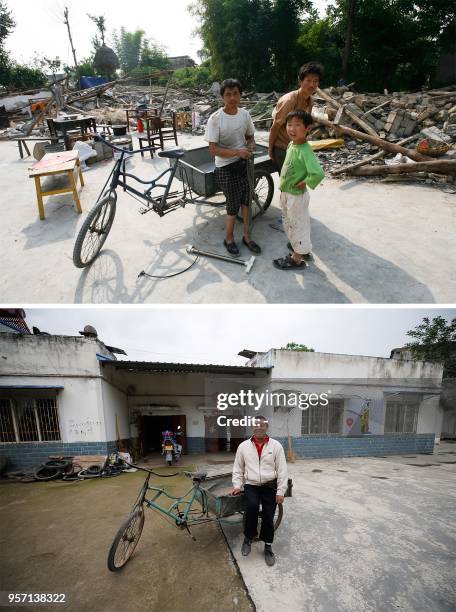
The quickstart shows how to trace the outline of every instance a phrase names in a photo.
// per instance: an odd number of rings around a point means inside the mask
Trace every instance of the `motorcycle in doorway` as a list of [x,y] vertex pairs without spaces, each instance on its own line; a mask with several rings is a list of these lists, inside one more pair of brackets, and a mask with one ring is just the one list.
[[178,431],[175,433],[171,431],[167,430],[162,432],[162,453],[168,466],[172,466],[173,462],[176,462],[180,459],[182,451],[182,445],[177,442],[176,437],[183,434],[180,430],[182,426],[178,426]]

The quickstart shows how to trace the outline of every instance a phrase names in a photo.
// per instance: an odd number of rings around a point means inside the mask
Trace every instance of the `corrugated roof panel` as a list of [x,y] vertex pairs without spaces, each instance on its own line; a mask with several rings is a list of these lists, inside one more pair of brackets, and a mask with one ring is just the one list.
[[170,372],[177,373],[181,372],[204,373],[218,373],[247,374],[254,375],[258,372],[268,372],[270,368],[259,368],[244,366],[237,366],[214,364],[196,364],[180,363],[158,362],[126,361],[113,361],[111,362],[102,362],[102,366],[109,366],[118,369],[123,369],[136,372],[152,372],[161,373]]

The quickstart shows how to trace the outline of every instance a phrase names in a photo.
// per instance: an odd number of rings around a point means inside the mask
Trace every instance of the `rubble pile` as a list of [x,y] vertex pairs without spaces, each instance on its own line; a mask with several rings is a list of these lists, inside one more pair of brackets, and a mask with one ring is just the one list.
[[[377,175],[396,180],[401,178],[441,182],[453,182],[455,174],[453,165],[446,162],[456,162],[456,86],[416,92],[359,93],[353,90],[353,85],[318,89],[314,97],[313,113],[317,126],[310,134],[311,141],[344,138],[344,144],[318,150],[318,157],[328,173],[335,177],[348,175],[367,176]],[[126,110],[145,105],[165,117],[175,111],[179,130],[202,135],[209,116],[221,106],[218,83],[214,83],[208,90],[176,89],[170,80],[167,87],[154,85],[151,77],[150,85],[136,85],[132,76],[77,92],[65,86],[59,111],[92,115],[99,125],[126,124]],[[23,136],[47,136],[46,124],[30,112],[33,91],[15,92],[17,97],[0,98],[0,138],[17,138]],[[272,124],[272,112],[282,92],[259,93],[252,91],[242,94],[241,106],[249,110],[257,130],[268,130]],[[34,95],[47,103],[46,116],[57,113],[55,92],[37,91]],[[129,119],[131,130],[137,128],[133,112]],[[170,73],[162,72],[150,76],[164,76]],[[37,111],[44,115],[43,103]],[[411,169],[410,163],[422,164]]]
[[[403,92],[394,92],[390,94],[361,94],[350,91],[346,86],[318,91],[315,97],[314,111],[317,121],[319,117],[332,125],[321,125],[311,134],[310,139],[330,138],[339,135],[338,126],[347,127],[370,135],[388,142],[418,151],[430,159],[446,161],[456,160],[456,87],[448,87],[443,90],[422,91],[413,93]],[[328,172],[336,176],[347,174],[361,174],[362,161],[375,167],[409,163],[413,161],[405,155],[398,154],[392,159],[382,159],[386,153],[374,142],[367,142],[347,134],[344,146],[335,150],[325,150],[318,153],[321,162]],[[432,171],[429,177],[426,172],[420,171],[415,174],[407,172],[405,178],[421,179],[426,181],[453,182],[453,174],[438,176]],[[394,179],[402,178],[396,174]]]

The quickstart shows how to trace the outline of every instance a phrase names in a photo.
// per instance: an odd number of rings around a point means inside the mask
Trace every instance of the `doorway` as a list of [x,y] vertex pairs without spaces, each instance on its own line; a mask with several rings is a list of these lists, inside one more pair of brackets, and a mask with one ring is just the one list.
[[[155,416],[143,415],[141,421],[141,428],[140,435],[142,442],[143,454],[157,453],[161,453],[162,432],[166,430],[170,430],[174,432],[181,431],[182,435],[176,437],[177,442],[182,445],[182,454],[186,454],[187,450],[186,429],[186,415],[159,415]],[[177,429],[180,425],[180,430]]]

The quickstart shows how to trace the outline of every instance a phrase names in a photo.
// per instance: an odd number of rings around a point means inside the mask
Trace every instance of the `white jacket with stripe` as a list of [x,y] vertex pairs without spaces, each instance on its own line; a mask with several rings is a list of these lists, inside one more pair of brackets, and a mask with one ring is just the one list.
[[277,479],[277,495],[284,495],[287,488],[288,473],[284,451],[282,445],[276,440],[270,438],[263,446],[261,457],[259,457],[255,444],[251,439],[246,440],[240,444],[237,450],[234,462],[232,480],[234,488],[242,489],[244,484],[248,484],[257,486],[270,481]]

